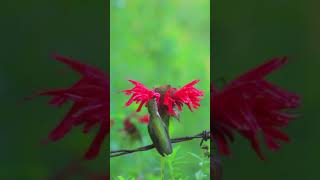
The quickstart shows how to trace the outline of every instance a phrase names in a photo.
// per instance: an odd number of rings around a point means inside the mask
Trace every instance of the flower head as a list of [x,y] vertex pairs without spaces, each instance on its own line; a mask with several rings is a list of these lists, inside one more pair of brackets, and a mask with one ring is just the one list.
[[257,135],[261,132],[268,147],[273,150],[278,149],[280,146],[277,140],[285,141],[285,142],[289,141],[288,136],[280,131],[280,128],[287,126],[290,120],[291,120],[295,117],[283,111],[287,109],[297,108],[300,103],[300,97],[297,95],[286,91],[263,79],[269,74],[287,63],[287,57],[275,58],[256,68],[242,75],[228,84],[221,90],[216,89],[213,85],[211,88],[211,110],[214,119],[213,124],[213,134],[219,149],[222,154],[230,154],[230,151],[228,147],[228,140],[233,141],[234,137],[233,132],[236,131],[249,140],[253,149],[254,149],[261,159],[265,159],[261,151]]
[[133,101],[140,104],[137,110],[137,112],[141,110],[142,106],[150,100],[155,97],[157,99],[160,111],[160,116],[165,108],[164,112],[174,117],[177,113],[174,108],[178,108],[179,111],[182,111],[183,104],[186,104],[192,112],[192,108],[197,109],[200,105],[201,98],[199,97],[204,95],[203,91],[197,89],[192,87],[199,82],[199,80],[195,80],[187,84],[179,89],[173,88],[169,85],[161,86],[156,88],[152,90],[147,89],[142,83],[132,80],[128,80],[136,86],[132,89],[122,91],[127,95],[132,95],[131,97],[125,105],[126,106],[131,105]]
[[129,117],[127,118],[123,121],[124,128],[122,129],[124,133],[125,133],[130,137],[132,141],[139,140],[141,141],[142,139],[139,131],[135,124],[131,122],[131,118]]
[[185,86],[179,89],[171,88],[166,92],[164,99],[164,104],[167,105],[169,112],[172,116],[176,114],[173,108],[175,104],[179,110],[182,111],[182,109],[183,103],[187,105],[190,111],[192,111],[192,108],[197,109],[200,105],[200,100],[202,99],[199,97],[204,95],[203,91],[197,89],[193,87],[196,84],[201,80],[195,80],[185,85]]
[[81,75],[81,79],[71,86],[66,88],[51,90],[39,93],[40,96],[50,96],[52,97],[48,104],[56,106],[60,106],[69,101],[73,102],[72,107],[56,128],[49,133],[49,140],[56,141],[62,138],[75,126],[83,125],[83,133],[87,133],[95,126],[100,126],[99,130],[90,147],[85,156],[86,159],[91,159],[97,156],[101,146],[110,129],[109,114],[109,81],[107,75],[103,72],[96,68],[85,64],[80,63],[70,58],[54,55],[53,57],[58,61],[67,65],[72,69]]
[[142,83],[132,80],[130,80],[128,81],[135,85],[135,87],[131,89],[127,90],[123,90],[123,92],[127,95],[132,95],[131,97],[125,105],[126,106],[130,106],[133,102],[140,103],[140,104],[137,110],[135,111],[139,112],[144,104],[145,104],[151,99],[155,96],[158,100],[160,96],[160,94],[155,92],[155,91],[147,89]]
[[138,118],[138,122],[145,124],[148,124],[150,119],[149,120],[149,115],[147,114]]

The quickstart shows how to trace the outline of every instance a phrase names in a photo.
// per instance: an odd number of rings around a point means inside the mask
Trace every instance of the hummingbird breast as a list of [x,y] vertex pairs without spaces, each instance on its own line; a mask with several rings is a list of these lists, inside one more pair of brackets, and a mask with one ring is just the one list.
[[168,155],[172,153],[172,147],[168,131],[168,129],[166,126],[159,117],[153,118],[155,117],[150,117],[150,121],[148,127],[148,131],[151,139],[155,147],[159,153],[163,156]]

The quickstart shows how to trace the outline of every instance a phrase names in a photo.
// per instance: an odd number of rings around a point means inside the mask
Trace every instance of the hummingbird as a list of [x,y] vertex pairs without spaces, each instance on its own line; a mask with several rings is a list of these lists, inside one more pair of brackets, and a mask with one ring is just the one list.
[[[159,93],[160,95],[160,102],[161,102],[159,106],[159,113],[162,120],[164,122],[168,129],[169,129],[169,122],[171,115],[168,113],[167,108],[163,103],[165,95],[167,92],[171,87],[170,85],[165,85],[163,86],[162,86],[155,88],[155,92]],[[172,116],[178,120],[180,120],[180,113],[175,105],[173,108],[175,113],[176,114]]]
[[150,120],[148,126],[148,131],[151,139],[155,147],[161,156],[163,156],[168,155],[172,153],[172,146],[168,130],[168,126],[166,124],[162,119],[158,111],[158,106],[157,102],[155,98],[152,99],[147,102],[147,107],[149,114],[149,116]]

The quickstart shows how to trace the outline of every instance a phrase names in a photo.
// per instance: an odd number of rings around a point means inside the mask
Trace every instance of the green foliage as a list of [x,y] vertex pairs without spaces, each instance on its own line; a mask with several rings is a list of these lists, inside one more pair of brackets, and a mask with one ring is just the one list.
[[[178,88],[195,79],[202,80],[196,87],[205,91],[205,95],[198,110],[191,112],[185,106],[181,115],[181,122],[171,119],[170,132],[171,137],[177,137],[196,134],[209,128],[210,118],[209,106],[210,102],[210,54],[209,50],[210,46],[209,0],[190,1],[176,0],[149,1],[137,0],[133,1],[119,0],[111,0],[111,60],[110,64],[111,86],[111,117],[116,121],[110,132],[111,138],[110,149],[134,148],[152,143],[146,130],[147,126],[139,123],[135,119],[131,120],[138,128],[142,136],[142,141],[131,142],[127,135],[118,131],[123,128],[122,122],[124,118],[137,109],[137,105],[123,108],[128,97],[119,91],[133,87],[126,79],[133,79],[143,83],[149,88],[161,85],[169,84]],[[121,177],[125,178],[150,179],[159,179],[162,175],[166,179],[194,179],[197,173],[202,177],[199,171],[206,173],[208,180],[209,164],[205,164],[200,168],[199,159],[191,158],[189,152],[200,155],[203,153],[197,140],[172,145],[175,151],[169,157],[161,158],[157,152],[153,150],[112,158],[110,162],[111,168],[111,179]],[[148,112],[144,107],[141,113],[137,114],[142,116]]]

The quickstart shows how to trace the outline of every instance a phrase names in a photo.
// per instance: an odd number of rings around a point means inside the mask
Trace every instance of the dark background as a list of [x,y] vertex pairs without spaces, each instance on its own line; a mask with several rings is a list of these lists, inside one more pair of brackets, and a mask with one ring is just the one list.
[[275,56],[289,56],[289,64],[270,76],[269,80],[293,92],[299,93],[302,97],[302,106],[297,112],[302,116],[290,123],[286,131],[291,138],[291,143],[283,145],[279,151],[271,152],[264,147],[264,151],[268,159],[264,161],[259,160],[255,153],[250,147],[249,143],[241,137],[236,137],[235,143],[231,146],[233,153],[233,158],[223,158],[224,180],[245,179],[273,180],[296,179],[314,180],[320,178],[318,167],[320,147],[319,142],[319,120],[318,105],[320,97],[319,74],[320,61],[319,42],[320,25],[319,20],[319,1],[280,0],[260,1],[249,0],[239,1],[214,1],[211,11],[213,15],[213,42],[211,42],[213,48],[211,64],[212,80],[222,77],[229,80]]
[[[45,90],[49,88],[67,87],[76,81],[79,77],[73,72],[51,58],[50,54],[55,52],[65,56],[70,56],[83,62],[97,66],[105,71],[107,63],[106,59],[107,39],[107,1],[65,1],[61,0],[55,1],[32,0],[30,1],[1,1],[0,20],[0,49],[1,53],[0,64],[0,113],[1,117],[0,134],[0,179],[46,179],[59,173],[72,161],[78,161],[86,151],[95,135],[95,131],[88,135],[83,135],[80,128],[76,128],[61,141],[44,145],[40,143],[58,123],[66,112],[68,107],[54,108],[46,105],[48,98],[39,97],[25,103],[23,98],[41,90]],[[91,161],[81,162],[81,166],[95,173],[106,173],[106,157],[101,153],[96,159]]]

